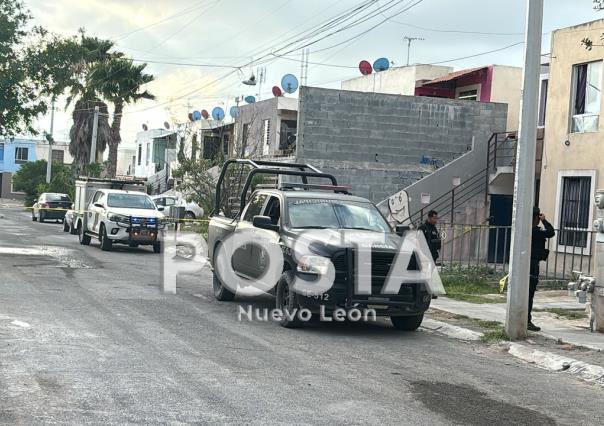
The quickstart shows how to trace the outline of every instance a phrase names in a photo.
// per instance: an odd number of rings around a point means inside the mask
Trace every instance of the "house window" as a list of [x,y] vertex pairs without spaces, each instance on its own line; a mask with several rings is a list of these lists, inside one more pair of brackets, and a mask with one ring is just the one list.
[[476,101],[478,96],[478,91],[476,90],[467,90],[465,91],[461,91],[458,96],[459,101],[460,100],[471,100]]
[[595,62],[584,64],[574,66],[573,75],[574,88],[573,92],[571,133],[593,132],[598,131],[602,81],[602,61]]
[[4,160],[4,144],[2,143],[0,143],[0,162],[3,162]]
[[15,148],[15,162],[18,163],[23,163],[28,161],[28,148],[22,147],[19,147]]
[[540,92],[539,109],[538,122],[538,126],[543,127],[545,126],[545,122],[547,102],[548,83],[548,79],[541,80]]
[[263,119],[263,155],[269,155],[270,151],[270,121],[269,119],[265,119],[264,121]]
[[564,246],[587,248],[589,228],[589,220],[591,204],[591,176],[564,176],[561,182],[561,195],[559,220],[558,244]]
[[64,151],[62,150],[52,150],[52,162],[57,162],[63,164],[64,162]]
[[137,165],[141,166],[142,156],[142,144],[139,144],[138,147],[138,156]]
[[151,152],[151,144],[149,143],[147,143],[146,148],[146,164],[147,166],[150,164]]

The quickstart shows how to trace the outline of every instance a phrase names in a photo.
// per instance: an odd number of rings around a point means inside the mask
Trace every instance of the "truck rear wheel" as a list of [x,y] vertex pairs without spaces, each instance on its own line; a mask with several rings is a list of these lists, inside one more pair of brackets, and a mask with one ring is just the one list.
[[[297,302],[295,294],[293,290],[292,277],[292,273],[288,271],[283,273],[277,285],[276,300],[276,308],[282,311],[282,317],[280,321],[280,325],[286,328],[297,328],[302,326],[302,322],[298,317],[297,313],[300,308]],[[290,318],[285,314],[286,312],[290,314]]]
[[406,331],[414,331],[419,328],[423,320],[424,314],[412,316],[403,316],[391,317],[391,321],[394,327],[399,330]]
[[228,289],[224,287],[219,278],[216,271],[216,262],[215,258],[217,251],[218,253],[219,246],[217,246],[214,252],[215,253],[214,257],[213,266],[214,266],[213,271],[213,291],[215,298],[219,301],[231,301],[235,299],[235,294]]
[[91,240],[90,236],[85,234],[82,225],[81,221],[78,225],[78,231],[79,241],[81,245],[89,245]]
[[156,242],[154,243],[153,244],[153,249],[154,253],[160,253],[161,251],[161,242]]
[[64,218],[63,221],[63,232],[68,232],[70,231],[70,227],[66,220]]

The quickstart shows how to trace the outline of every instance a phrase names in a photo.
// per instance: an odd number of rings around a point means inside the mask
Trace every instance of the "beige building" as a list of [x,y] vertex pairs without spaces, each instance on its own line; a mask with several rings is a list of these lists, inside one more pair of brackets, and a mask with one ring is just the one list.
[[450,73],[453,69],[447,66],[440,66],[419,64],[409,66],[392,68],[388,70],[380,72],[375,72],[369,75],[359,75],[359,77],[343,81],[341,85],[341,90],[379,93],[403,95],[414,96],[416,87],[422,83]]
[[594,46],[592,50],[587,50],[581,43],[586,36],[598,44],[604,29],[604,19],[554,31],[552,35],[550,73],[545,122],[545,146],[541,177],[539,204],[543,212],[549,217],[555,228],[567,230],[558,231],[553,247],[562,252],[590,253],[592,245],[590,230],[594,215],[593,199],[596,188],[604,187],[604,181],[601,176],[604,169],[602,144],[604,140],[604,129],[600,114],[602,107],[602,71],[604,56],[604,46]]

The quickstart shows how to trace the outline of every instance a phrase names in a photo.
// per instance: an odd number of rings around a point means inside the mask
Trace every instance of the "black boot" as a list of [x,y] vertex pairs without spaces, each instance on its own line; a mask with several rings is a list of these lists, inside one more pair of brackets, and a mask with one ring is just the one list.
[[541,330],[541,328],[535,325],[531,322],[528,322],[527,328],[530,332],[531,331],[537,332]]

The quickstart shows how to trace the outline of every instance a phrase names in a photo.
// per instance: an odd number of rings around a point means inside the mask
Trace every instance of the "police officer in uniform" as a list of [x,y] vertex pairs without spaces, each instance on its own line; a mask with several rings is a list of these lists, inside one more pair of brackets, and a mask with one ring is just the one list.
[[439,251],[441,248],[441,241],[439,233],[436,227],[438,220],[438,215],[436,211],[430,210],[428,214],[427,218],[423,224],[417,228],[424,234],[434,261],[436,262],[439,256]]
[[[534,207],[533,212],[533,221],[531,247],[530,269],[529,288],[528,322],[527,329],[531,331],[540,331],[540,328],[532,323],[532,317],[531,313],[533,305],[533,301],[539,278],[539,262],[547,260],[549,252],[546,248],[546,240],[554,237],[555,233],[553,226],[545,219],[545,215],[541,213],[539,207]],[[544,229],[540,227],[540,223],[543,225]]]

